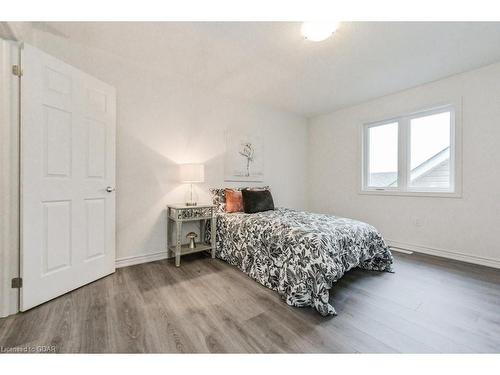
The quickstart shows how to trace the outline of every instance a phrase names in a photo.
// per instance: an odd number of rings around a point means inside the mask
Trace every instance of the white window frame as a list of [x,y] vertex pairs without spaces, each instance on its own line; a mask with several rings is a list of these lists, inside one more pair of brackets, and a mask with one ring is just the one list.
[[[363,124],[362,129],[361,187],[360,194],[391,195],[427,196],[448,197],[461,197],[458,178],[460,174],[458,168],[458,136],[456,116],[456,110],[454,105],[449,104],[422,110],[380,121],[372,122]],[[412,119],[438,114],[450,111],[450,188],[433,188],[411,187],[409,183],[409,179],[411,147],[411,128],[410,124]],[[370,128],[384,125],[398,122],[398,187],[374,187],[368,186],[369,176],[369,132]]]

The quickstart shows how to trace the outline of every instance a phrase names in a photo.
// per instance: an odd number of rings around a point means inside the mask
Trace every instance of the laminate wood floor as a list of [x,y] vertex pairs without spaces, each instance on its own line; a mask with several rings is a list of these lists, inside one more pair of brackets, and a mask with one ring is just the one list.
[[276,293],[251,280],[245,274],[222,261],[200,254],[183,257],[181,268],[175,268],[171,259],[118,269],[114,274],[83,287],[26,312],[0,320],[0,348],[53,346],[57,352],[109,353],[166,352],[232,352],[324,352],[335,353],[370,352],[397,352],[416,353],[439,352],[455,353],[470,352],[500,352],[500,270],[417,254],[409,255],[395,253],[395,274],[355,270],[347,273],[332,289],[331,298],[339,316],[323,318],[312,309],[288,307]]

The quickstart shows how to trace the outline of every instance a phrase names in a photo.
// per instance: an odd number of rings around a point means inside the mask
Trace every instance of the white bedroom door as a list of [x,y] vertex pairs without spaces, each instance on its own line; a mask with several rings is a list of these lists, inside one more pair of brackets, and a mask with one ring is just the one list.
[[115,271],[115,89],[108,85],[28,44],[24,44],[21,53],[21,62],[23,73],[21,80],[21,275],[23,283],[20,296],[20,310],[24,311]]

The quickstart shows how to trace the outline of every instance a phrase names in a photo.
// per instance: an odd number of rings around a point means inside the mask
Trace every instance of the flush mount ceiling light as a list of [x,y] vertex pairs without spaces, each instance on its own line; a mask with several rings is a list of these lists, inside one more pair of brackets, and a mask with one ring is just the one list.
[[302,35],[308,40],[317,42],[322,41],[330,37],[337,29],[339,25],[339,22],[303,22],[301,29]]

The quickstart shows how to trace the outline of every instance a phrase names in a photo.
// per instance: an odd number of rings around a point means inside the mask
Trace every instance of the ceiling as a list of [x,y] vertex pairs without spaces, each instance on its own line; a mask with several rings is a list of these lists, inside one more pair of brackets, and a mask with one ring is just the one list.
[[241,23],[203,22],[149,22],[145,23],[101,22],[52,22],[34,25],[39,29],[68,37],[80,43],[103,49],[139,64],[160,70],[173,77],[180,77],[190,83],[230,96],[267,105],[310,117],[402,90],[458,73],[500,61],[500,23],[448,22],[343,22],[333,38],[317,43],[304,40],[300,33],[300,23],[284,22],[246,22]]

